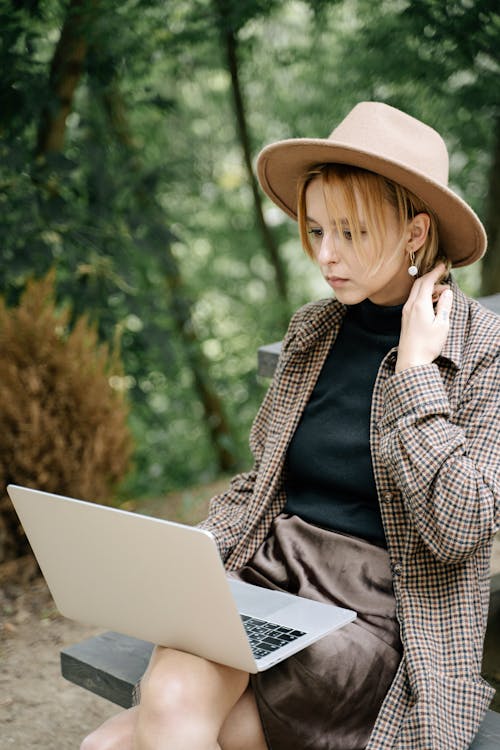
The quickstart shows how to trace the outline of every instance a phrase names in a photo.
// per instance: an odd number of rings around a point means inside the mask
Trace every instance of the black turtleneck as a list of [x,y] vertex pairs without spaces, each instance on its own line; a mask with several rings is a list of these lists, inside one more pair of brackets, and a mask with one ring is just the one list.
[[324,364],[314,389],[290,444],[287,456],[285,485],[287,500],[284,512],[298,515],[308,521],[330,529],[362,537],[380,546],[386,546],[377,497],[370,451],[370,413],[373,387],[381,361],[390,349],[398,344],[400,330],[402,305],[383,307],[366,300],[359,304],[348,307],[341,328]]

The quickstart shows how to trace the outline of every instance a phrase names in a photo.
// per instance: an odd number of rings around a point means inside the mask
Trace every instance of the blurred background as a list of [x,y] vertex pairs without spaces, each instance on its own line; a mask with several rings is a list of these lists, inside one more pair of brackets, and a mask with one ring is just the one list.
[[[288,137],[325,137],[358,100],[380,100],[401,108],[432,125],[444,136],[451,154],[450,183],[479,213],[489,233],[490,251],[483,262],[455,274],[463,289],[473,296],[500,292],[500,12],[494,0],[207,0],[0,0],[0,340],[3,362],[0,377],[0,491],[10,481],[121,504],[212,481],[249,465],[248,431],[267,384],[256,375],[257,347],[282,338],[290,315],[301,303],[328,295],[328,289],[300,249],[296,227],[259,192],[253,169],[256,154],[267,142]],[[0,562],[21,552],[11,538],[15,531],[4,497],[0,528]]]

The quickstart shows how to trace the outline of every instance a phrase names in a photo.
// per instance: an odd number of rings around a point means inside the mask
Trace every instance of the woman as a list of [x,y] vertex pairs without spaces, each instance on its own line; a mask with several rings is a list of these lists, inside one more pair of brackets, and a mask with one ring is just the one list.
[[467,748],[490,701],[493,690],[479,677],[487,609],[489,560],[493,535],[499,526],[498,354],[500,325],[497,317],[463,295],[448,274],[448,267],[470,264],[484,255],[487,240],[478,217],[447,185],[448,158],[444,142],[433,129],[386,104],[370,102],[357,105],[327,139],[295,139],[270,145],[259,155],[258,172],[263,190],[289,215],[297,219],[303,244],[336,296],[304,307],[293,318],[283,344],[276,374],[250,433],[255,468],[233,480],[227,492],[213,499],[204,527],[213,532],[228,570],[248,581],[347,606],[358,611],[358,620],[256,677],[170,649],[156,649],[142,683],[140,704],[109,721],[83,742],[84,749],[126,749],[319,750]]

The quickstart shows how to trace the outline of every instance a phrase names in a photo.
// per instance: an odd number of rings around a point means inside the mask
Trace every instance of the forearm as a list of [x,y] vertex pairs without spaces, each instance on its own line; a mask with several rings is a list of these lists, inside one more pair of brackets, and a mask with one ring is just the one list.
[[381,456],[402,493],[405,506],[423,540],[436,557],[446,562],[454,562],[468,557],[480,545],[486,542],[498,527],[498,439],[492,427],[495,423],[496,399],[488,399],[474,408],[472,400],[463,409],[452,413],[437,365],[428,365],[399,373],[387,382],[385,392],[385,414],[379,424]]
[[213,534],[223,561],[225,561],[240,538],[246,526],[246,520],[248,503],[253,493],[256,471],[249,472],[240,474],[234,477],[226,491],[212,498],[210,502],[208,516],[199,526],[209,531]]

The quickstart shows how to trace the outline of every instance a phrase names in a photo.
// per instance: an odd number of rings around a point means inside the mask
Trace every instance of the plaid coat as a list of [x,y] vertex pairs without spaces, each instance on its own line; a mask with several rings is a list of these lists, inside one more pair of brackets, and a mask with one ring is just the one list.
[[[400,667],[382,706],[367,750],[459,750],[468,748],[494,692],[480,677],[482,650],[489,595],[489,564],[493,534],[498,530],[500,518],[499,364],[500,318],[463,294],[452,281],[454,299],[449,336],[441,356],[434,363],[395,373],[396,348],[390,351],[381,364],[373,391],[371,422],[371,449],[375,477],[393,574],[393,581],[404,652]],[[252,428],[250,442],[255,461],[253,469],[234,478],[227,492],[213,498],[207,520],[202,525],[213,532],[228,570],[240,567],[253,555],[268,533],[273,519],[284,508],[283,467],[288,445],[342,321],[345,307],[331,298],[304,306],[293,318],[283,344],[275,375]]]

